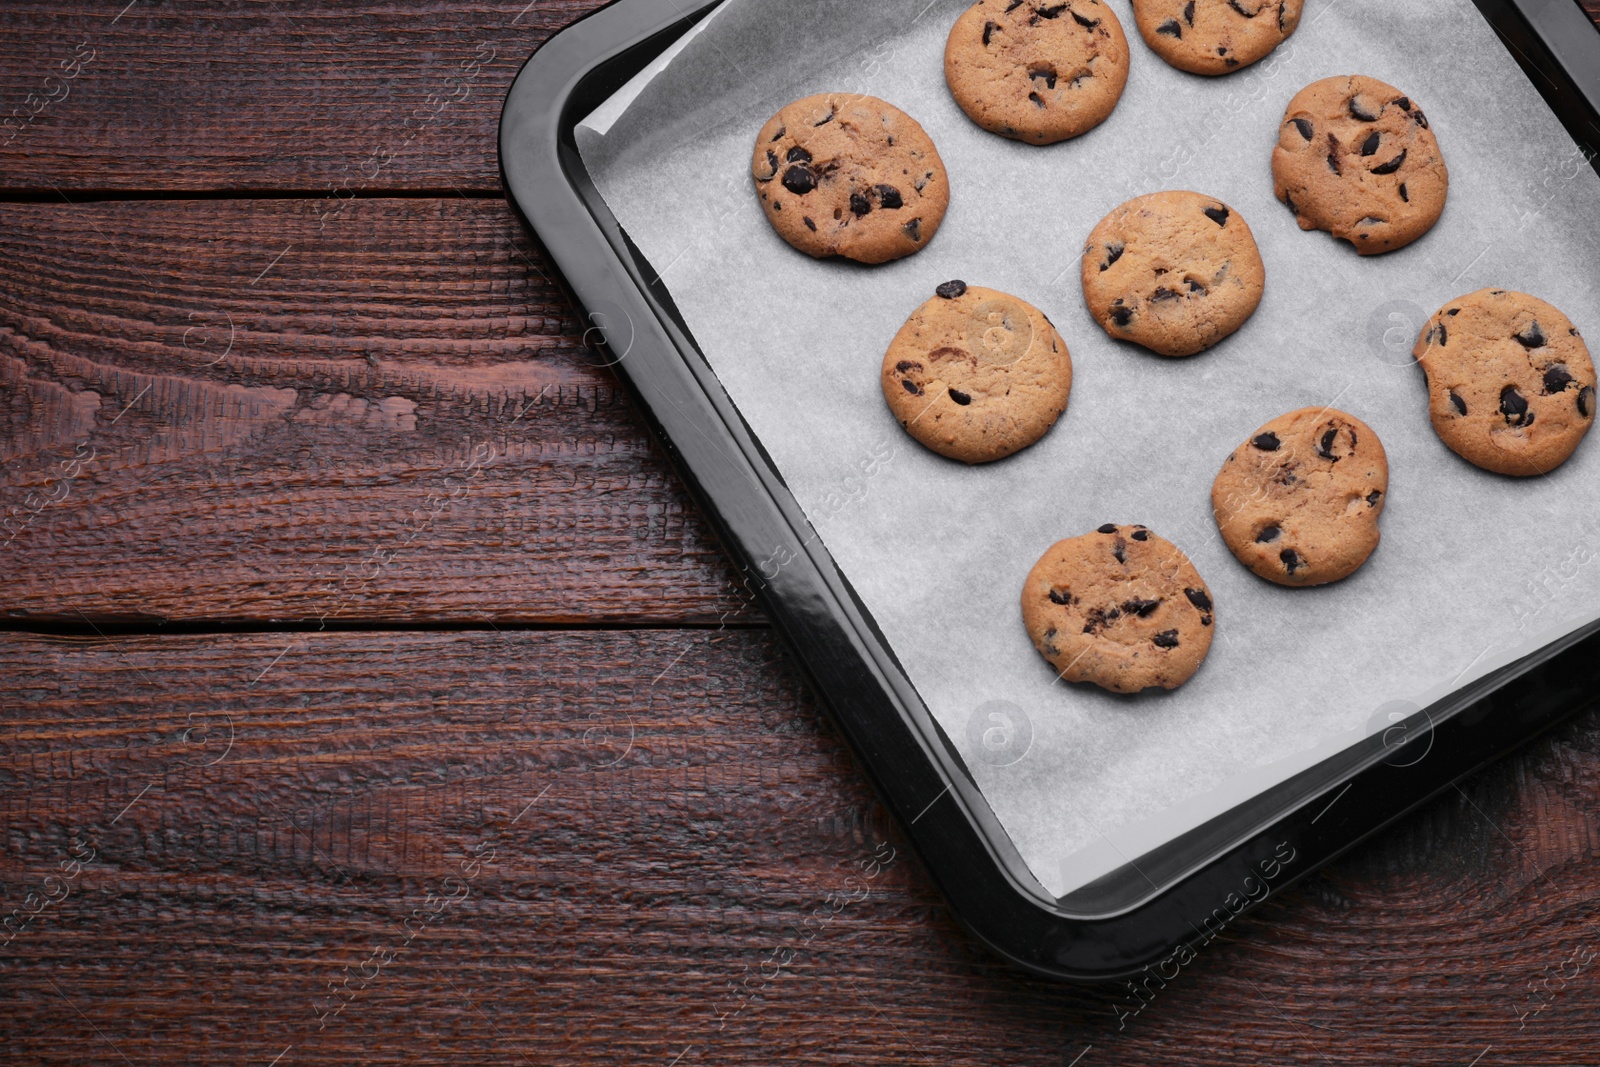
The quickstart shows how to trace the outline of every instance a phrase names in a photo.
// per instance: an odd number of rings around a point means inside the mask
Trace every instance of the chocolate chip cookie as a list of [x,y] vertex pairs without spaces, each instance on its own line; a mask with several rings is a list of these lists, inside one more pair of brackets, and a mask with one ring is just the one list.
[[1177,689],[1194,675],[1209,653],[1216,619],[1211,593],[1188,558],[1177,547],[1142,526],[1105,525],[1095,533],[1057,543],[1046,552],[1028,575],[1021,598],[1024,623],[1037,649],[1067,682],[1089,682],[1116,693],[1135,693],[1151,687]]
[[764,211],[776,231],[793,246],[817,258],[839,256],[875,265],[913,254],[926,246],[937,230],[948,206],[950,182],[933,142],[914,119],[882,100],[860,94],[821,94],[785,105],[759,132],[751,169]]
[[1149,47],[1173,67],[1201,75],[1225,74],[1262,59],[1293,34],[1300,21],[1304,0],[1132,0],[1136,25]]
[[1084,250],[1081,265],[1082,286],[1090,313],[1113,338],[1135,342],[1165,356],[1190,356],[1211,347],[1240,328],[1259,306],[1264,286],[1264,264],[1246,220],[1222,201],[1189,191],[1167,191],[1139,197],[1118,207],[1095,227]]
[[1263,426],[1228,457],[1214,483],[1212,501],[1223,540],[1239,561],[1260,577],[1284,586],[1316,586],[1344,579],[1361,567],[1379,544],[1379,519],[1387,502],[1388,468],[1385,451],[1377,434],[1355,416],[1330,408],[1307,408],[1284,415]]
[[952,281],[938,287],[935,297],[916,309],[894,339],[883,362],[881,384],[889,409],[914,439],[941,455],[972,464],[990,462],[1024,449],[1044,436],[1067,407],[1072,381],[1072,365],[1066,344],[1044,314],[1030,304],[1009,294]]
[[1539,298],[1517,292],[1484,289],[1450,302],[1429,320],[1413,351],[1428,378],[1432,424],[1442,441],[1476,466],[1502,474],[1524,476],[1549,473],[1570,457],[1593,425],[1596,407],[1596,372],[1580,332],[1561,311]]
[[988,131],[1033,144],[1047,144],[1078,136],[1103,122],[1115,108],[1125,87],[1129,65],[1129,47],[1119,20],[1104,0],[980,0],[957,19],[947,41],[944,70],[951,94],[971,119]]
[[1448,173],[1436,138],[1422,110],[1405,93],[1376,79],[1358,75],[1329,78],[1305,87],[1289,104],[1272,159],[1276,196],[1294,212],[1302,230],[1321,229],[1352,243],[1361,255],[1372,255],[1400,248],[1424,235],[1442,216],[1448,189]]

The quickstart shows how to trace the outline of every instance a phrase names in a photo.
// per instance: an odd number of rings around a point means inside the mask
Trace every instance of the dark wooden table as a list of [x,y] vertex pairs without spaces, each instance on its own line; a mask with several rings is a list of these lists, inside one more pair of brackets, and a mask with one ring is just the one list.
[[1121,988],[1067,988],[1014,973],[964,935],[885,814],[610,373],[586,362],[578,321],[500,196],[494,132],[502,97],[520,63],[551,33],[598,5],[587,0],[6,0],[0,18],[0,134],[0,462],[0,1062],[22,1064],[648,1063],[1209,1064],[1594,1064],[1600,1061],[1600,715],[1586,714],[1235,925],[1146,1004]]

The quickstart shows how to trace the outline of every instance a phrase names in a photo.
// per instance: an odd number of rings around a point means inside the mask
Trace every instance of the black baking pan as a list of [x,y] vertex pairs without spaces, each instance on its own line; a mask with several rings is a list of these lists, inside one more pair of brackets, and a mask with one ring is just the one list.
[[[560,271],[600,356],[624,379],[752,591],[803,666],[882,797],[966,927],[997,953],[1032,972],[1090,982],[1138,974],[1169,977],[1234,918],[1588,704],[1600,670],[1600,624],[1584,628],[1493,674],[1066,897],[1053,898],[1032,875],[959,758],[700,352],[667,292],[617,223],[591,181],[575,144],[575,125],[709,12],[719,0],[618,0],[551,38],[524,66],[507,96],[500,127],[500,159],[507,196]],[[1600,36],[1574,0],[1475,0],[1580,146],[1600,145]]]

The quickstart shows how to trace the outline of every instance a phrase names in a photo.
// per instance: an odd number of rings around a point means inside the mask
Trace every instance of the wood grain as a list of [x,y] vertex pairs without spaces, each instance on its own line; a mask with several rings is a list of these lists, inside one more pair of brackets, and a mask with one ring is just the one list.
[[13,619],[330,620],[336,625],[374,619],[640,623],[751,618],[747,595],[735,596],[726,562],[610,371],[582,345],[583,330],[505,204],[454,197],[446,200],[354,200],[330,218],[320,203],[275,200],[105,203],[76,206],[0,204],[0,539],[5,566],[0,605]]
[[303,190],[331,198],[372,189],[407,190],[498,189],[496,128],[504,95],[521,64],[552,32],[602,5],[600,0],[424,0],[329,2],[298,0],[134,0],[6,0],[0,16],[0,115],[12,128],[0,128],[0,190]]
[[[1068,1065],[1079,1064],[1424,1064],[1593,1063],[1600,966],[1600,716],[1582,719],[1232,927],[1144,1006],[1123,988],[1077,989],[1024,977],[985,954],[954,923],[768,633],[666,632],[250,635],[108,639],[1,637],[0,772],[0,915],[23,906],[28,893],[59,894],[0,948],[7,1011],[0,1014],[0,1046],[15,1063],[269,1063],[288,1047],[280,1067],[325,1063],[746,1064],[757,1062]],[[60,863],[93,848],[93,859],[64,883]]]

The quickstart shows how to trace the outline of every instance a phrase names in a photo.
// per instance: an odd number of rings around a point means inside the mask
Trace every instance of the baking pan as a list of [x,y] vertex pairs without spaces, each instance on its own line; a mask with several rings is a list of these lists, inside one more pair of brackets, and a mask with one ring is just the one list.
[[[1100,879],[1057,898],[1030,871],[953,746],[920,698],[889,646],[700,352],[669,293],[598,194],[576,146],[575,126],[718,5],[716,0],[619,0],[552,37],[525,65],[508,94],[500,126],[500,156],[507,195],[556,266],[588,325],[585,341],[625,380],[755,596],[806,670],[873,783],[967,928],[998,954],[1034,972],[1081,981],[1170,972],[1238,916],[1475,771],[1586,706],[1600,662],[1600,623],[1577,630],[1392,725]],[[1600,144],[1600,35],[1573,0],[1477,0],[1478,6],[1580,146]]]

